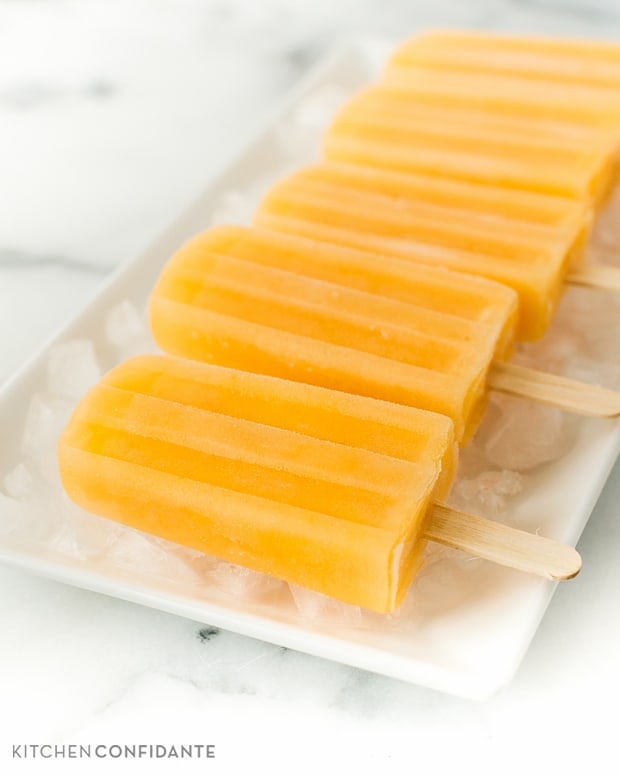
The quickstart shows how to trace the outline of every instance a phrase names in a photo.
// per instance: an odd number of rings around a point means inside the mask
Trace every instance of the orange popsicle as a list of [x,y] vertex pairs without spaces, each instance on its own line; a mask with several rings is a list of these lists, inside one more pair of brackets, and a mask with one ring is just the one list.
[[535,78],[524,78],[518,74],[498,72],[488,69],[480,72],[404,63],[397,61],[388,65],[382,82],[387,88],[430,103],[477,105],[489,110],[497,109],[525,116],[538,116],[595,126],[618,127],[620,123],[619,86],[613,86],[572,81],[559,81],[543,73]]
[[[582,204],[570,199],[518,192],[514,198],[507,190],[450,181],[426,184],[426,178],[402,175],[349,165],[322,163],[295,173],[273,187],[258,208],[254,221],[260,226],[420,263],[433,264],[489,278],[509,285],[518,292],[520,299],[519,337],[533,340],[543,334],[551,319],[564,282],[566,268],[573,257],[580,257],[589,220]],[[530,222],[530,212],[538,207],[539,222]]]
[[427,103],[415,93],[410,95],[394,89],[390,86],[371,89],[347,104],[331,125],[325,140],[325,154],[328,159],[368,164],[390,169],[423,173],[567,196],[587,197],[597,204],[605,197],[615,173],[618,144],[618,128],[574,124],[547,117],[512,116],[501,109],[471,105],[460,100],[453,105],[449,99]]
[[516,75],[525,78],[557,80],[561,84],[570,86],[574,84],[620,88],[620,44],[608,41],[568,39],[527,35],[516,35],[469,30],[430,30],[417,35],[400,46],[391,58],[391,63],[400,66],[422,65],[464,71],[490,72]]
[[441,415],[362,397],[210,365],[158,356],[143,356],[117,367],[82,399],[61,438],[58,449],[61,478],[69,497],[87,510],[175,542],[382,613],[397,607],[420,563],[429,502],[446,494],[454,471],[453,422]]
[[215,228],[189,242],[167,264],[153,292],[150,305],[151,328],[158,345],[171,354],[346,391],[445,414],[454,420],[458,440],[473,432],[484,407],[486,375],[492,360],[506,355],[511,346],[516,315],[516,296],[510,288],[486,280],[257,229]]
[[[324,145],[326,159],[341,161],[535,191],[586,198],[597,204],[603,200],[615,175],[620,129],[620,111],[612,108],[620,95],[605,94],[609,102],[594,103],[599,109],[575,115],[568,109],[576,105],[568,98],[564,111],[556,110],[544,98],[544,89],[538,97],[539,105],[531,96],[541,84],[528,80],[525,89],[518,79],[486,74],[461,74],[439,69],[391,66],[383,83],[357,96],[341,110],[327,132]],[[564,89],[556,84],[553,93]]]
[[443,142],[446,148],[477,150],[507,153],[526,158],[528,154],[540,155],[546,151],[548,158],[558,161],[574,160],[574,156],[580,157],[589,148],[612,149],[618,145],[617,128],[613,122],[606,123],[569,121],[550,116],[514,113],[473,104],[429,101],[410,99],[407,95],[379,83],[367,87],[349,99],[336,115],[335,122],[365,125],[375,128],[375,135],[380,137],[379,128],[386,128],[397,138],[404,139],[407,133],[417,132],[421,141],[435,140]]

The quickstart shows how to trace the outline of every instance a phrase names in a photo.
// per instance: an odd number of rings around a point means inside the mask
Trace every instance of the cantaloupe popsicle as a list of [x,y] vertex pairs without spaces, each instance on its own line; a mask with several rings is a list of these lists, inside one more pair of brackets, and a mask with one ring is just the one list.
[[447,144],[454,144],[456,138],[462,138],[462,146],[474,149],[482,146],[484,150],[507,151],[522,155],[547,150],[551,158],[564,159],[572,152],[581,157],[586,149],[614,150],[618,148],[618,129],[615,123],[570,121],[549,116],[516,113],[473,104],[451,104],[450,100],[439,102],[410,99],[407,94],[393,90],[380,83],[368,86],[348,100],[336,114],[335,120],[354,120],[371,122],[397,130],[418,131],[423,139],[440,138]]
[[359,165],[326,161],[300,169],[275,186],[275,190],[288,192],[301,199],[307,196],[309,201],[324,200],[326,207],[341,202],[340,209],[353,212],[367,205],[370,211],[363,219],[371,232],[377,224],[395,224],[386,231],[395,237],[404,236],[414,241],[437,243],[456,247],[475,248],[498,256],[526,254],[544,249],[554,252],[559,249],[570,254],[575,259],[580,259],[591,221],[591,212],[586,204],[573,198],[547,195],[427,176],[406,174]]
[[159,356],[143,356],[115,368],[81,400],[58,444],[61,481],[69,496],[83,508],[141,530],[384,614],[398,605],[420,563],[425,524],[431,500],[445,495],[453,474],[455,449],[452,423],[447,417],[403,406],[216,366]]
[[563,82],[541,75],[536,78],[525,78],[519,75],[489,71],[468,71],[413,64],[389,63],[381,82],[387,88],[433,104],[475,105],[525,116],[537,116],[601,127],[620,127],[620,87],[567,81]]
[[[501,103],[502,90],[496,85],[498,96],[497,105],[491,100],[476,99],[476,84],[459,84],[459,77],[440,70],[419,72],[420,68],[389,68],[385,83],[360,95],[343,108],[328,130],[324,144],[325,158],[417,173],[422,173],[548,193],[586,198],[598,205],[606,196],[615,174],[620,131],[620,122],[591,120],[579,122],[553,112],[515,111],[514,105]],[[512,84],[505,84],[506,94],[511,95]]]
[[420,172],[563,195],[591,197],[597,201],[603,198],[615,173],[620,129],[585,125],[526,115],[506,116],[503,110],[450,104],[450,100],[431,103],[390,89],[383,85],[370,88],[347,103],[335,118],[326,135],[325,152],[327,158],[365,163],[407,171]]
[[464,190],[454,197],[452,207],[448,195],[441,204],[414,181],[410,184],[368,169],[323,164],[302,170],[274,186],[261,203],[254,219],[259,226],[408,260],[438,265],[489,278],[509,285],[518,292],[520,299],[519,338],[536,339],[544,333],[550,321],[563,285],[566,269],[572,257],[581,252],[587,219],[582,206],[570,200],[562,200],[561,227],[506,218],[498,212],[502,199],[498,196],[495,214],[487,212],[484,198],[466,203]]
[[517,307],[516,294],[506,286],[482,279],[377,256],[267,231],[231,227],[213,229],[187,243],[167,264],[150,298],[150,320],[155,341],[168,353],[372,397],[445,414],[454,421],[459,441],[473,432],[486,401],[486,378],[492,359],[505,357],[512,341]]
[[418,35],[401,45],[390,59],[392,64],[402,66],[421,65],[465,71],[475,71],[501,73],[536,79],[543,78],[556,80],[563,84],[569,84],[620,87],[620,44],[606,41],[567,39],[549,37],[513,35],[470,30],[429,30]]
[[587,238],[587,232],[591,224],[592,214],[587,204],[575,198],[521,190],[429,175],[401,172],[342,162],[325,161],[302,170],[308,179],[356,187],[359,191],[397,200],[404,206],[408,203],[445,208],[451,214],[472,219],[477,225],[501,234],[511,229],[530,234],[533,239],[553,237],[555,233],[574,234],[576,246]]

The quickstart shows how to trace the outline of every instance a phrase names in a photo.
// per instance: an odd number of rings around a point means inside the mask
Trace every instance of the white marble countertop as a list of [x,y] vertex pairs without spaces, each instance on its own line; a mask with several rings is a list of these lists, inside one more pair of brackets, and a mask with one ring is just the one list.
[[[488,703],[474,704],[285,650],[140,607],[70,588],[0,566],[0,772],[69,771],[71,763],[12,761],[11,746],[18,743],[121,742],[214,742],[217,758],[211,762],[75,763],[80,772],[101,771],[159,772],[210,767],[216,772],[285,772],[344,766],[402,772],[412,765],[427,773],[446,772],[451,765],[464,772],[619,772],[615,715],[605,708],[620,690],[620,566],[615,555],[620,544],[620,471],[617,467],[579,545],[585,567],[578,579],[558,591],[513,685]],[[283,0],[123,0],[0,1],[0,382],[17,369],[54,329],[80,309],[114,266],[136,254],[186,204],[310,65],[340,38],[360,32],[398,36],[428,24],[485,26],[620,38],[620,7],[612,0],[435,1],[431,3],[317,0],[304,6]]]

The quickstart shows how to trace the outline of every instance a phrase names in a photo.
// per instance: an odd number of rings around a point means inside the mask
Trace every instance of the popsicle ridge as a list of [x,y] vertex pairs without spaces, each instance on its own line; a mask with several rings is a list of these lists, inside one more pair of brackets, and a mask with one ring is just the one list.
[[396,199],[384,195],[376,191],[360,190],[355,180],[348,182],[331,179],[318,180],[317,168],[309,173],[305,171],[296,173],[274,187],[268,196],[270,206],[285,215],[288,209],[294,213],[303,210],[322,224],[338,226],[344,224],[356,231],[382,237],[388,245],[427,243],[480,253],[486,256],[526,263],[544,264],[562,261],[566,251],[572,256],[574,243],[578,241],[582,232],[582,223],[575,221],[573,233],[564,234],[538,225],[512,224],[512,232],[504,219],[496,218],[470,211],[427,203],[419,199],[410,201],[403,197]]
[[[588,228],[592,217],[591,208],[577,199],[563,196],[503,187],[417,173],[375,168],[344,162],[325,160],[318,165],[306,166],[302,170],[306,178],[352,185],[359,191],[366,191],[395,199],[436,205],[465,212],[485,222],[513,223],[532,231],[537,226],[548,227],[551,231],[541,230],[540,234],[553,234],[553,229],[575,233]],[[395,108],[401,113],[405,112],[409,103],[398,101]],[[443,117],[443,121],[454,120],[454,116],[450,114]],[[583,142],[583,138],[579,137],[578,142]]]

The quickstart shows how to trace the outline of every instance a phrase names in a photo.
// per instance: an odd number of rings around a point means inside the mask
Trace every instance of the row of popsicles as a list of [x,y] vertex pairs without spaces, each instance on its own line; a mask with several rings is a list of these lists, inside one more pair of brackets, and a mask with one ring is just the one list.
[[[571,576],[578,568],[578,555],[516,532],[499,535],[486,523],[429,507],[447,494],[454,473],[456,444],[473,434],[498,365],[509,356],[514,337],[539,337],[548,325],[570,262],[579,260],[591,219],[612,179],[620,122],[609,84],[591,84],[586,74],[566,84],[551,64],[579,58],[597,74],[605,72],[606,46],[555,43],[515,44],[491,73],[493,39],[464,35],[462,49],[472,73],[440,56],[441,46],[454,50],[448,35],[422,36],[396,52],[383,82],[347,104],[328,133],[326,152],[331,160],[300,172],[275,187],[259,208],[256,228],[216,228],[186,244],[168,263],[153,293],[150,308],[153,336],[165,352],[191,360],[163,357],[135,359],[117,368],[82,400],[59,444],[60,473],[69,495],[87,509],[175,541],[377,611],[394,610],[419,565],[425,537],[485,553],[475,541],[486,530],[502,551],[523,541],[531,555],[548,553],[548,575]],[[416,48],[438,55],[420,64]],[[548,78],[533,74],[549,59]],[[527,569],[523,553],[510,564]]]
[[[274,188],[261,206],[255,222],[263,226],[406,259],[440,265],[494,279],[517,290],[520,300],[518,339],[531,340],[541,337],[549,326],[566,276],[596,285],[596,272],[580,267],[589,228],[616,177],[620,134],[620,45],[520,38],[471,32],[427,32],[397,49],[378,83],[363,90],[343,107],[325,135],[324,162],[296,173]],[[620,276],[605,276],[620,291]]]

